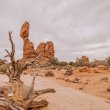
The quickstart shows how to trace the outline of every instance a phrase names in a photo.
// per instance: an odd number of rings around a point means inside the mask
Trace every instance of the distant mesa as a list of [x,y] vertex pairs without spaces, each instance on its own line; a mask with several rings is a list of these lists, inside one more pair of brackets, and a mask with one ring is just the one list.
[[23,47],[23,58],[29,59],[30,58],[37,58],[35,57],[39,56],[39,63],[44,64],[42,63],[47,63],[50,59],[54,58],[55,51],[54,48],[54,43],[51,41],[47,41],[46,43],[42,42],[39,44],[36,50],[34,49],[34,45],[31,41],[30,43],[29,36],[29,31],[30,25],[27,21],[22,25],[20,35],[24,42]]

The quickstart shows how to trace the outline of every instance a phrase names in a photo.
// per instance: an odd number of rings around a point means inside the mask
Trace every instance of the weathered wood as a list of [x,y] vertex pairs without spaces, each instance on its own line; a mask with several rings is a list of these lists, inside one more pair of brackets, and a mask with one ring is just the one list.
[[46,107],[48,104],[47,100],[43,99],[45,100],[37,101],[32,101],[29,107],[30,108],[39,108]]
[[35,91],[35,94],[39,96],[40,95],[47,93],[55,93],[56,92],[55,89],[51,88],[46,88],[48,89],[40,90]]
[[9,101],[9,99],[4,97],[3,97],[1,98],[0,99],[0,106],[8,108],[14,110],[26,110],[24,109],[20,106],[14,102]]
[[16,102],[20,104],[21,103],[22,104],[24,96],[23,93],[23,84],[21,80],[19,79],[13,79],[9,81],[13,86],[15,90],[13,94],[15,95],[11,98],[11,99]]
[[29,99],[33,97],[34,93],[34,86],[36,74],[35,74],[32,81],[30,89],[27,95],[24,99],[25,100],[29,98]]

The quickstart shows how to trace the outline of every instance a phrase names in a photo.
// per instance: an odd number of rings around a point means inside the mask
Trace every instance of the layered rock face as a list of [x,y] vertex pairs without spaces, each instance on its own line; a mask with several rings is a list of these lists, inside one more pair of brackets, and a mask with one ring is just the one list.
[[36,50],[36,53],[41,56],[48,58],[54,58],[54,46],[53,42],[49,41],[45,43],[43,42],[41,42],[38,46]]
[[31,41],[30,43],[29,36],[29,30],[30,26],[28,22],[26,22],[22,25],[20,35],[24,42],[23,51],[23,58],[27,58],[25,59],[32,58],[37,58],[35,57],[39,56],[39,61],[37,61],[41,64],[44,64],[48,62],[50,59],[54,58],[54,46],[53,42],[49,41],[45,43],[43,42],[40,43],[37,48],[35,52],[34,45]]
[[40,59],[42,63],[46,62],[53,58],[54,58],[54,46],[53,42],[49,41],[45,43],[43,42],[41,42],[38,46],[36,50],[37,55],[40,56]]
[[34,44],[31,42],[30,41],[28,38],[29,36],[29,30],[30,26],[28,22],[26,22],[22,25],[20,35],[22,38],[24,42],[23,51],[23,58],[35,58],[36,56],[36,52],[34,48]]

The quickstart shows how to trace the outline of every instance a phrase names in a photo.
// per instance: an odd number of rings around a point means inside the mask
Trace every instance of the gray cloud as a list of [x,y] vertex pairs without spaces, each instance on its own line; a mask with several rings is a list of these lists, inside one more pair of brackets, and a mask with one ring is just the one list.
[[110,36],[110,30],[109,32],[110,26],[110,21],[109,23],[110,15],[110,1],[108,0],[75,0],[16,0],[18,1],[12,0],[0,0],[0,57],[1,59],[4,55],[4,49],[6,48],[10,49],[10,45],[8,39],[8,31],[11,30],[13,31],[13,37],[14,41],[16,44],[16,57],[21,59],[22,55],[22,48],[23,44],[22,40],[19,35],[20,27],[26,19],[27,20],[29,21],[31,26],[30,33],[30,39],[35,45],[35,49],[40,41],[52,40],[55,44],[56,55],[59,59],[64,60],[72,60],[82,55],[86,55],[90,57],[91,59],[95,59],[96,58],[101,59],[110,55]]

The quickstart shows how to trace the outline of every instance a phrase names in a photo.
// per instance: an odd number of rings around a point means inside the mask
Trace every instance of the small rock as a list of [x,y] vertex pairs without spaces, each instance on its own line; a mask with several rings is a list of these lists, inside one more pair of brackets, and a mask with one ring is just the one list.
[[86,66],[82,67],[80,67],[79,69],[79,73],[80,72],[84,73],[83,72],[91,73],[91,69]]
[[83,90],[83,87],[80,87],[79,90]]
[[107,89],[108,92],[110,92],[110,84]]
[[74,80],[70,82],[75,83],[80,83],[81,82],[79,78],[74,78]]
[[70,69],[66,71],[65,75],[68,76],[72,75],[73,74],[73,70]]

